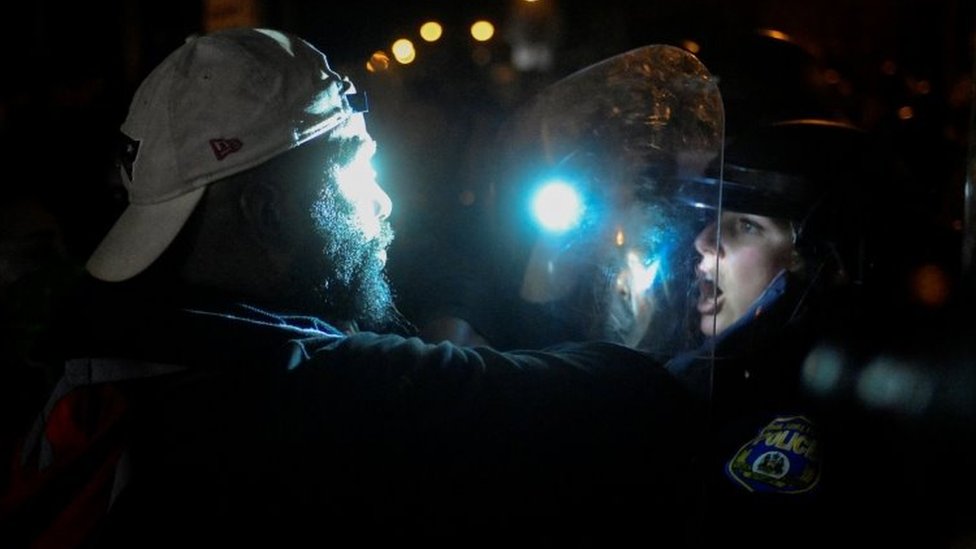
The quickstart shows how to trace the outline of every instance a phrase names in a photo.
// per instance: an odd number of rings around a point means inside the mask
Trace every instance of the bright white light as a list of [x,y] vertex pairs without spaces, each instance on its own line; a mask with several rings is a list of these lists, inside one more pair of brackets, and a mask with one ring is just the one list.
[[336,175],[336,180],[339,190],[346,199],[354,206],[358,223],[364,235],[368,239],[376,238],[381,232],[382,221],[389,215],[392,208],[391,200],[377,183],[377,175],[372,165],[371,160],[375,151],[375,143],[367,142],[358,152],[352,161],[339,169]]
[[641,295],[651,287],[658,271],[660,264],[658,260],[653,260],[647,266],[634,251],[629,251],[627,255],[627,260],[628,268],[632,274],[631,285],[632,295],[637,296]]
[[565,231],[575,226],[581,218],[583,207],[579,194],[573,187],[562,181],[554,181],[543,186],[536,195],[533,201],[532,207],[535,217],[544,228],[551,231],[560,232]]

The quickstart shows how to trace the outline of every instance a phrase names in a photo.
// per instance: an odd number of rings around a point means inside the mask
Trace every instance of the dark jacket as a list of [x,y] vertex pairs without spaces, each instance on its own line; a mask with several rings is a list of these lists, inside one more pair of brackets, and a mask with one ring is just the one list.
[[[223,299],[144,299],[104,295],[88,300],[71,356],[133,374],[80,386],[90,407],[109,404],[120,394],[125,407],[116,426],[125,434],[121,447],[124,488],[112,490],[111,511],[92,533],[96,546],[187,546],[257,542],[283,546],[309,542],[362,546],[414,542],[430,545],[494,546],[553,545],[587,546],[624,543],[635,536],[673,546],[681,541],[694,422],[689,396],[658,363],[633,349],[602,343],[567,345],[544,351],[501,353],[488,349],[425,344],[416,339],[363,333],[348,336],[316,318],[283,315]],[[25,447],[28,466],[43,467],[40,450]]]

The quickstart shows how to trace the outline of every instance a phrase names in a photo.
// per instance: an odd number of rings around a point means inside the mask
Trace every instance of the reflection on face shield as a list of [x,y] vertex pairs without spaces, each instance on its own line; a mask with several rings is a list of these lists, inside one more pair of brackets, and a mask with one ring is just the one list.
[[687,290],[694,278],[694,252],[692,244],[697,224],[684,208],[662,202],[649,204],[632,197],[615,203],[590,199],[580,230],[556,234],[542,233],[537,240],[522,280],[521,297],[526,301],[552,309],[552,315],[575,327],[565,336],[571,339],[596,339],[612,341],[650,350],[673,346],[676,334],[685,330],[683,323],[688,315]]
[[578,192],[572,185],[559,179],[555,179],[544,184],[536,194],[532,204],[534,217],[543,228],[554,233],[559,233],[575,228],[580,221],[584,212],[583,204]]
[[635,250],[627,250],[625,263],[621,265],[614,280],[612,298],[608,308],[607,329],[620,341],[629,346],[635,346],[644,338],[655,309],[655,300],[651,289],[661,263],[657,259],[647,260],[641,259]]
[[[694,238],[702,226],[684,203],[676,201],[676,179],[697,176],[722,151],[723,115],[717,84],[692,54],[669,46],[648,46],[618,55],[568,77],[548,88],[514,117],[505,136],[505,157],[500,163],[499,202],[529,216],[533,224],[501,224],[517,267],[518,311],[525,311],[531,334],[512,333],[516,346],[533,346],[569,340],[607,340],[671,355],[690,345],[689,334],[700,338],[689,289],[694,284]],[[556,177],[564,183],[558,187],[545,185]]]
[[608,284],[601,290],[603,295],[597,296],[598,310],[602,313],[598,318],[597,323],[599,336],[633,346],[638,345],[644,338],[651,321],[666,291],[664,281],[658,281],[662,260],[666,253],[663,235],[667,229],[661,226],[655,227],[655,223],[660,223],[651,210],[636,205],[621,214],[616,223],[611,246],[607,246],[609,256],[605,263]]

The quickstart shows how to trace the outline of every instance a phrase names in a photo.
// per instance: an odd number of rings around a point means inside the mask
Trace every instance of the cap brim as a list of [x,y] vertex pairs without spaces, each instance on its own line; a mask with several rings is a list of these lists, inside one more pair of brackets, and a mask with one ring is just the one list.
[[146,205],[129,205],[96,249],[86,264],[87,269],[95,278],[110,282],[119,282],[136,276],[158,259],[175,238],[195,208],[206,189],[202,186],[168,201]]

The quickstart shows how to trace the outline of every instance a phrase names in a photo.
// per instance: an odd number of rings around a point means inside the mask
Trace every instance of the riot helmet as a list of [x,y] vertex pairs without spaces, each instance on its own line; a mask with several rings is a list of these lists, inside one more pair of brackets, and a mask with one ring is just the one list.
[[841,246],[839,228],[849,229],[855,204],[861,204],[873,182],[866,180],[872,172],[868,167],[868,136],[866,132],[848,123],[824,119],[801,119],[771,123],[739,136],[729,138],[721,164],[717,160],[706,171],[706,177],[687,180],[679,193],[686,202],[697,207],[718,208],[719,204],[708,200],[720,197],[716,190],[721,187],[721,209],[749,213],[788,220],[792,223],[796,245],[809,253],[826,245]]
[[[688,306],[684,283],[691,275],[692,243],[699,220],[693,222],[677,194],[679,181],[704,177],[706,168],[721,154],[724,132],[722,100],[715,81],[697,58],[683,49],[655,44],[617,55],[569,76],[550,86],[512,118],[503,137],[504,145],[496,183],[502,250],[497,256],[510,267],[501,277],[514,301],[501,306],[501,316],[519,315],[516,329],[501,338],[503,346],[534,347],[565,340],[602,339],[665,353],[672,352],[678,317],[685,317]],[[499,341],[497,335],[489,333],[489,340]]]
[[[864,281],[866,266],[866,224],[871,222],[865,198],[874,181],[867,164],[868,134],[850,124],[823,119],[802,119],[768,124],[729,139],[722,159],[714,161],[702,178],[689,178],[681,184],[681,199],[695,208],[718,212],[715,221],[704,228],[695,242],[701,258],[699,268],[700,312],[717,323],[709,330],[703,319],[702,331],[710,335],[723,330],[747,312],[781,270],[788,271],[796,300],[793,311],[799,314],[811,295],[839,284]],[[749,246],[750,269],[736,267],[735,249],[738,245]],[[769,269],[756,268],[768,260]],[[755,234],[742,236],[741,231],[750,231]]]
[[825,62],[810,48],[781,31],[761,29],[733,30],[729,33],[716,35],[702,42],[698,56],[718,81],[726,111],[726,135],[733,136],[777,121],[802,119],[847,119],[849,107],[836,86],[829,83],[829,70]]

